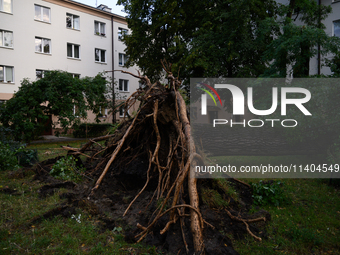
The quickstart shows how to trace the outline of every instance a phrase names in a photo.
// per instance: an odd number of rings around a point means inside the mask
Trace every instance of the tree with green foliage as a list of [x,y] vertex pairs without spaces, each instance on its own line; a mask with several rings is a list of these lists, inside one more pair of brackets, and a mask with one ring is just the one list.
[[173,73],[183,78],[196,77],[216,77],[220,76],[235,77],[255,77],[263,73],[266,63],[261,56],[272,39],[270,32],[264,33],[259,29],[262,21],[275,15],[276,2],[272,0],[261,1],[257,0],[240,0],[218,1],[217,2],[184,0],[180,1],[159,1],[121,0],[117,3],[125,5],[125,11],[128,15],[127,20],[132,33],[123,37],[127,47],[126,53],[130,56],[127,65],[137,64],[150,79],[158,79],[162,70],[160,62],[164,59],[173,64],[172,69]]
[[[126,14],[128,14],[127,18],[128,26],[133,32],[124,36],[123,40],[127,46],[126,52],[129,57],[127,62],[127,66],[131,66],[137,64],[143,73],[151,79],[159,79],[162,72],[161,60],[165,59],[170,63],[179,63],[188,53],[189,49],[188,47],[195,31],[200,25],[206,9],[208,5],[206,1],[183,0],[179,1],[163,1],[119,0],[118,4],[124,5]],[[182,71],[186,69],[183,66]]]
[[[340,40],[336,37],[327,35],[324,29],[326,28],[322,22],[332,10],[331,6],[318,5],[316,1],[308,0],[290,0],[288,5],[279,5],[277,10],[279,15],[266,19],[263,28],[271,32],[274,39],[268,46],[262,57],[270,63],[263,75],[267,77],[284,77],[288,74],[293,74],[294,77],[308,77],[310,69],[310,59],[320,54],[320,58],[324,58],[323,62],[329,66],[334,54],[339,54]],[[327,55],[330,59],[326,59]]]
[[43,78],[35,81],[23,80],[19,89],[10,100],[6,101],[0,108],[0,122],[6,127],[10,127],[16,140],[21,140],[30,141],[42,133],[49,118],[49,114],[57,117],[57,121],[53,123],[53,126],[60,125],[65,131],[71,126],[79,123],[81,118],[86,118],[87,111],[91,110],[97,115],[96,120],[98,121],[100,107],[107,107],[107,101],[105,96],[107,88],[105,79],[99,74],[94,77],[74,78],[69,73],[61,71],[48,71]]
[[[162,72],[161,60],[166,59],[168,63],[172,63],[172,72],[182,78],[199,77],[258,77],[262,75],[272,77],[285,77],[290,67],[296,77],[305,77],[309,75],[309,60],[319,54],[323,58],[330,53],[337,54],[339,50],[339,39],[326,34],[322,22],[332,10],[330,6],[319,5],[313,0],[291,0],[286,5],[280,4],[273,0],[249,0],[205,1],[193,2],[192,0],[168,1],[121,0],[117,3],[124,5],[127,16],[128,25],[132,33],[124,36],[123,40],[127,46],[126,52],[129,56],[128,67],[137,64],[145,75],[152,79],[158,79]],[[335,66],[330,60],[324,59],[324,64]],[[299,21],[302,25],[297,25],[295,21]]]

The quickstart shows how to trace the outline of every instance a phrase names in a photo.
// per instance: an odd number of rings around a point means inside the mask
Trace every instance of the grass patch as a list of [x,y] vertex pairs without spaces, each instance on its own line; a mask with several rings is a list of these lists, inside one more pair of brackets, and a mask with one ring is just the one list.
[[[250,236],[243,240],[234,240],[234,248],[241,254],[335,254],[339,254],[340,246],[339,240],[340,232],[340,190],[330,185],[329,180],[321,179],[275,179],[274,182],[284,182],[282,189],[278,194],[289,199],[278,205],[271,203],[265,203],[259,207],[254,204],[250,212],[255,212],[261,209],[269,211],[272,217],[271,221],[267,223],[266,230],[268,237],[261,242],[257,242]],[[291,156],[269,157],[224,157],[222,162],[234,165],[242,165],[269,164],[276,165],[280,163],[298,164],[320,162],[325,163],[327,162],[323,155],[320,155],[312,158],[308,156]],[[243,181],[250,183],[259,183],[260,179],[243,179]],[[263,183],[270,181],[263,179]],[[217,161],[217,157],[212,159]]]
[[[42,215],[66,200],[60,199],[59,195],[65,192],[64,188],[57,190],[54,194],[43,199],[38,196],[38,189],[45,184],[38,181],[32,181],[32,174],[22,179],[17,179],[9,178],[8,171],[0,171],[0,188],[7,188],[17,191],[13,194],[6,194],[0,191],[0,254],[18,254],[22,253],[37,254],[139,254],[159,254],[154,247],[148,247],[142,244],[129,244],[124,241],[124,226],[119,226],[115,229],[109,229],[103,232],[100,221],[97,217],[90,214],[86,210],[77,209],[75,216],[66,218],[58,216],[49,219],[45,219],[36,223],[30,223],[33,218]],[[41,150],[45,149],[58,148],[60,143],[56,144],[40,144],[32,146]],[[70,143],[71,146],[77,146],[77,143]]]
[[[104,232],[100,231],[98,219],[80,208],[76,214],[76,218],[63,218],[59,216],[35,224],[27,225],[31,219],[48,211],[64,201],[58,196],[66,190],[60,189],[53,195],[43,199],[39,198],[37,191],[43,184],[37,181],[32,182],[32,174],[22,179],[8,179],[8,172],[0,172],[0,188],[8,187],[16,191],[16,195],[0,193],[0,254],[17,254],[21,253],[46,254],[159,254],[154,247],[147,247],[141,244],[127,244],[124,240],[124,226],[117,226]],[[276,206],[271,204],[261,205],[261,207],[253,206],[251,213],[263,209],[269,211],[272,217],[271,221],[267,223],[266,230],[269,238],[264,238],[262,242],[257,242],[250,235],[243,240],[233,240],[234,249],[241,254],[339,254],[340,246],[339,240],[340,230],[340,190],[328,185],[329,180],[311,179],[279,179],[285,183],[282,188],[285,196],[289,197],[289,202]],[[237,194],[225,179],[216,179],[212,188],[203,190],[203,201],[213,207],[224,207],[228,205],[224,198],[230,196],[237,200]],[[225,159],[228,164],[239,164],[270,163],[274,165],[278,162],[287,162],[295,164],[307,162],[311,163],[310,158],[302,156],[276,157],[230,157]],[[67,152],[59,147],[63,145],[69,145],[73,147],[80,147],[85,141],[35,144],[29,146],[29,149],[37,149],[39,160],[43,160],[60,156],[65,156]],[[245,179],[242,181],[257,183],[259,179]],[[316,162],[322,158],[314,158]],[[47,150],[54,153],[47,154]],[[217,187],[220,192],[215,192]],[[80,224],[76,219],[80,218]]]
[[87,140],[83,139],[85,140],[69,141],[53,143],[43,143],[31,144],[26,148],[31,149],[36,149],[38,153],[38,157],[39,161],[42,161],[59,156],[66,156],[67,152],[67,151],[62,148],[61,146],[68,146],[76,148],[79,148],[87,142]]

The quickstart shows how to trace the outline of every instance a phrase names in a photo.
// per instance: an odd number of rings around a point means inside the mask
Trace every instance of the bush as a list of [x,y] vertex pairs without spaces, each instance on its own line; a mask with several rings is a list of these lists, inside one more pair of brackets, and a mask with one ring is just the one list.
[[[78,126],[76,126],[74,127],[73,136],[79,138],[92,137],[96,137],[101,136],[106,134],[110,128],[114,125],[110,124],[101,124],[91,123],[89,124],[81,124]],[[87,130],[87,134],[86,136],[86,132]]]
[[17,150],[13,151],[11,148],[9,144],[6,144],[0,141],[0,170],[3,171],[8,170],[12,170],[18,167],[18,163],[16,155]]
[[252,196],[254,200],[254,204],[257,205],[273,205],[278,206],[288,201],[289,200],[285,197],[284,192],[282,187],[284,183],[279,181],[276,182],[272,181],[264,182],[261,180],[257,183],[251,183],[253,194]]
[[30,149],[27,149],[20,151],[16,153],[16,155],[18,159],[19,165],[27,167],[31,166],[38,162],[38,155],[37,150]]
[[81,175],[85,170],[84,168],[78,167],[77,168],[77,163],[78,159],[74,158],[75,157],[69,155],[60,159],[55,163],[50,172],[50,174],[56,178],[66,180],[73,181],[77,181],[75,182],[82,180]]
[[0,144],[1,142],[0,149],[0,170],[9,170],[18,167],[18,165],[23,166],[31,166],[38,161],[37,150],[25,150],[26,144],[21,143],[17,141],[14,141],[12,134],[11,129],[0,126]]
[[26,145],[14,140],[14,138],[12,134],[12,130],[9,128],[5,128],[7,127],[0,126],[0,142],[2,142],[4,144],[8,144],[11,150],[14,151],[18,150],[21,147],[27,146]]

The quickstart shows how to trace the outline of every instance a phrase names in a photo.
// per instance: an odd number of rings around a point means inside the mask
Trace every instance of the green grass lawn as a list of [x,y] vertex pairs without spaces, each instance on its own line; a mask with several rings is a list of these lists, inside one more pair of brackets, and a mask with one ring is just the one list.
[[[255,241],[250,235],[244,240],[234,240],[234,248],[241,254],[247,255],[250,254],[340,254],[340,188],[329,185],[330,179],[276,179],[282,182],[285,196],[289,197],[289,202],[278,206],[270,205],[261,206],[261,208],[254,205],[252,207],[251,212],[255,212],[262,208],[270,212],[272,220],[267,223],[266,230],[269,237],[261,242]],[[317,155],[315,156],[274,156],[268,157],[242,156],[218,157],[211,158],[212,162],[218,161],[221,165],[225,164],[229,164],[238,166],[243,165],[256,165],[265,164],[278,165],[282,163],[289,164],[301,164],[327,162],[324,155]],[[241,179],[248,183],[260,181],[262,179]]]
[[[58,196],[66,190],[60,189],[54,195],[43,198],[38,197],[38,189],[45,184],[38,181],[32,181],[33,171],[24,178],[10,178],[7,172],[0,172],[0,188],[16,189],[16,194],[6,194],[0,191],[0,254],[17,254],[21,253],[40,254],[158,254],[154,247],[146,247],[141,244],[128,244],[124,242],[124,225],[120,231],[112,229],[102,230],[100,226],[100,220],[83,209],[77,209],[75,216],[80,218],[80,223],[73,218],[64,218],[60,216],[30,224],[32,218],[41,215],[65,201]],[[260,242],[249,236],[242,240],[233,239],[234,247],[241,255],[256,254],[339,254],[340,246],[340,190],[328,184],[329,180],[313,179],[284,179],[284,191],[290,202],[278,206],[268,205],[259,207],[252,205],[251,213],[264,209],[270,212],[272,220],[267,223],[265,230],[268,234],[268,238]],[[69,145],[73,147],[79,147],[87,141],[76,141],[76,142],[30,145],[29,148],[38,150],[39,161],[58,156],[66,155],[66,151],[60,148],[61,145]],[[258,157],[249,159],[243,158],[231,157],[224,160],[233,164],[241,161],[243,165],[247,161],[264,163],[268,158]],[[282,160],[291,163],[309,161],[303,155],[278,159],[270,158],[272,164]],[[246,182],[256,182],[260,179],[242,179]]]
[[[291,198],[291,202],[278,206],[264,206],[261,208],[270,212],[272,218],[265,228],[268,233],[268,239],[261,242],[257,242],[249,236],[246,240],[240,240],[235,242],[234,247],[240,254],[339,254],[340,248],[340,190],[328,185],[329,180],[315,179],[284,179],[284,189],[287,196]],[[252,211],[258,211],[254,205]]]
[[[32,219],[45,213],[67,200],[61,199],[58,196],[66,191],[63,189],[58,190],[54,195],[41,198],[38,195],[38,189],[45,184],[38,181],[32,181],[34,173],[30,171],[25,178],[11,178],[8,171],[5,172],[0,172],[0,189],[8,188],[17,192],[14,194],[6,194],[0,191],[0,254],[97,254],[158,254],[154,247],[147,247],[141,244],[129,244],[124,241],[124,226],[119,226],[115,229],[107,229],[104,231],[101,226],[101,222],[97,217],[90,214],[85,210],[78,209],[74,217],[81,219],[78,223],[75,218],[66,218],[59,216],[49,219],[45,219],[36,223],[30,224]],[[73,142],[48,144],[48,143],[30,145],[28,149],[37,149],[39,160],[44,160],[58,156],[64,156],[68,152],[59,147],[62,145],[68,145],[74,147],[79,147],[86,142],[86,140]]]
[[86,138],[83,140],[72,141],[53,143],[43,143],[31,144],[26,148],[29,149],[33,149],[37,150],[38,153],[38,157],[39,161],[43,161],[50,158],[54,158],[58,156],[65,156],[68,152],[61,147],[62,146],[68,146],[76,148],[79,148],[87,142]]

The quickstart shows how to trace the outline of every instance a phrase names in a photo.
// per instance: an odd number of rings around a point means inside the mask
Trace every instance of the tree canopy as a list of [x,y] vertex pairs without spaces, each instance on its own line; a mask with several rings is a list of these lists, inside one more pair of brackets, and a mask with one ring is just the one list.
[[[130,0],[119,0],[118,4],[124,5],[127,16],[128,25],[133,33],[126,35],[123,39],[127,46],[126,52],[129,57],[128,65],[137,64],[145,75],[152,79],[158,79],[161,74],[162,68],[160,64],[161,60],[165,59],[172,64],[172,70],[174,74],[179,74],[180,78],[201,77],[253,77],[266,76],[285,77],[290,66],[296,77],[303,77],[309,74],[309,60],[320,52],[321,56],[326,56],[330,53],[338,54],[339,39],[326,34],[322,22],[331,11],[331,6],[318,5],[314,0],[292,0],[286,5],[280,4],[273,0],[240,0],[212,1],[172,0],[168,1]],[[323,64],[334,64],[325,58]],[[297,26],[295,21],[300,22]]]
[[31,81],[27,79],[23,80],[19,89],[10,100],[6,101],[0,108],[0,122],[6,127],[10,127],[16,139],[21,140],[30,141],[44,130],[44,126],[48,119],[48,115],[55,115],[58,120],[52,124],[55,126],[59,125],[65,130],[72,125],[80,122],[80,118],[86,118],[88,109],[92,111],[97,115],[96,121],[98,119],[100,107],[106,107],[107,103],[106,96],[106,80],[99,74],[94,77],[74,78],[69,73],[61,71],[48,71],[43,78],[35,81]]

